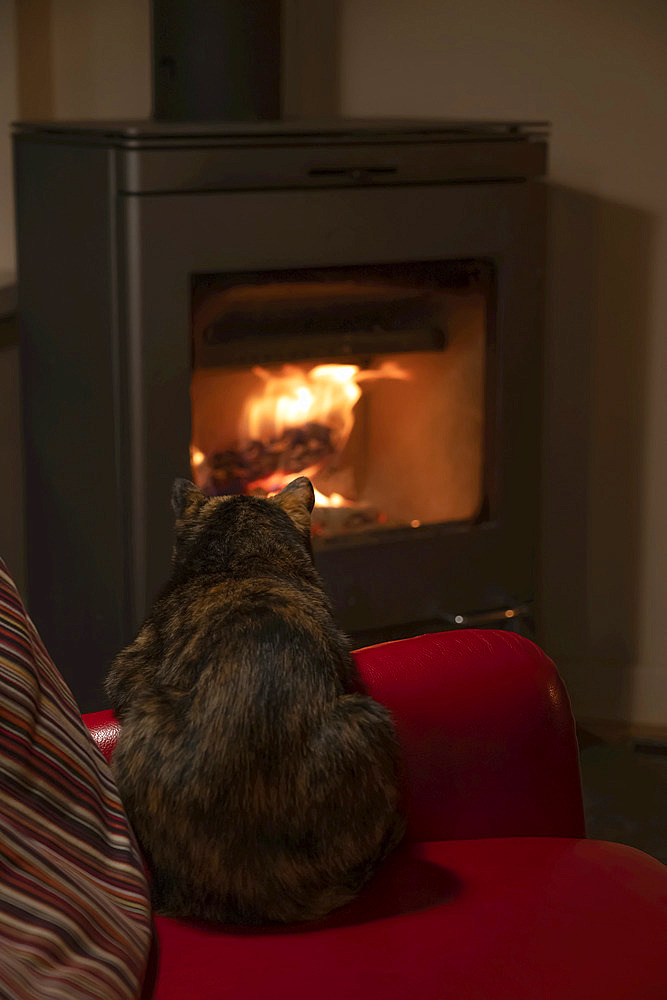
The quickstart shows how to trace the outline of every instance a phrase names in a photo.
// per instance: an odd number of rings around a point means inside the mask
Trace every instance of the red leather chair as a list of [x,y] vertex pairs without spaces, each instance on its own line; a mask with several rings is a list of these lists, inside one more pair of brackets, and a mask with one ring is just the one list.
[[[263,931],[199,926],[155,916],[158,947],[155,1000],[282,1000],[588,1000],[663,1000],[667,994],[667,867],[636,849],[585,839],[577,744],[567,694],[552,662],[538,647],[514,633],[486,631],[453,631],[369,647],[354,654],[369,692],[393,711],[405,761],[406,841],[355,901],[317,923]],[[113,751],[118,727],[109,711],[83,717],[107,759]]]

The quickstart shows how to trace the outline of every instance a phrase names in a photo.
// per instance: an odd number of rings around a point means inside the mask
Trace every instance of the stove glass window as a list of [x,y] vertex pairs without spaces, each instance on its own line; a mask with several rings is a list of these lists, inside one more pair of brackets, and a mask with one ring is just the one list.
[[351,539],[363,533],[483,520],[488,511],[488,413],[491,406],[490,359],[493,353],[494,270],[483,260],[195,276],[192,287],[192,472],[195,482],[210,495],[241,494],[269,496],[297,476],[308,475],[317,491],[312,536],[324,544],[336,539]]

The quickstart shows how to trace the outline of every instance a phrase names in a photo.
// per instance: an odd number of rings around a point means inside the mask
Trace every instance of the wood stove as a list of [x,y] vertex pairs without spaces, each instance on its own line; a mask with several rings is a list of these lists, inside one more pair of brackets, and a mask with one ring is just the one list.
[[457,625],[516,622],[530,613],[535,593],[545,188],[546,130],[536,123],[342,121],[329,123],[76,123],[20,124],[15,131],[19,276],[26,469],[28,581],[30,611],[84,710],[102,705],[101,682],[111,657],[130,637],[169,571],[172,525],[169,492],[175,476],[194,478],[208,493],[269,493],[297,474],[310,475],[319,493],[313,528],[316,560],[341,622],[356,644]]

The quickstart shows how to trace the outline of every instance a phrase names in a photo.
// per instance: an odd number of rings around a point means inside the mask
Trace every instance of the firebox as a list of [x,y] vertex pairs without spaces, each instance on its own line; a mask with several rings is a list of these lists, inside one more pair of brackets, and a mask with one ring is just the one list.
[[101,682],[112,654],[129,640],[169,571],[172,534],[170,491],[174,477],[189,476],[209,495],[270,495],[297,475],[308,475],[316,489],[313,550],[340,623],[356,645],[450,626],[527,622],[535,597],[545,189],[546,127],[540,123],[340,121],[330,123],[55,123],[18,125],[15,136],[30,610],[84,710],[102,705]]
[[495,271],[481,260],[292,270],[227,276],[196,276],[193,280],[193,341],[191,466],[194,482],[210,495],[238,494],[271,495],[297,475],[309,475],[315,487],[313,534],[316,550],[370,531],[381,532],[432,525],[471,524],[488,515],[488,469],[493,459],[486,452],[487,395],[493,391],[493,379],[487,380],[486,353],[493,350],[490,321]]

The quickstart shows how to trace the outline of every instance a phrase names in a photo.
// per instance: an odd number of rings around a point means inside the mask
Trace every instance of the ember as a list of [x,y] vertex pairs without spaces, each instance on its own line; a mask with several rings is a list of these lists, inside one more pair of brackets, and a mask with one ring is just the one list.
[[288,427],[278,436],[265,441],[253,440],[245,447],[239,446],[211,456],[209,460],[211,484],[217,494],[246,493],[263,483],[269,483],[279,476],[295,476],[312,467],[319,469],[329,457],[336,453],[332,438],[331,428],[311,421],[300,427]]

